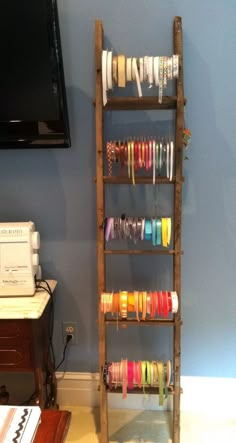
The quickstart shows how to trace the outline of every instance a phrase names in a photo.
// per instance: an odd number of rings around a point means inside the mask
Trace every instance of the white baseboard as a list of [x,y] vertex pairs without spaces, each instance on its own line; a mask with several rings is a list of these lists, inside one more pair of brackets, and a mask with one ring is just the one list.
[[[181,412],[224,416],[230,418],[235,416],[236,379],[199,377],[181,377],[181,385],[183,389],[183,393],[181,396]],[[58,402],[60,406],[85,406],[94,407],[99,406],[99,394],[98,390],[99,382],[99,378],[97,373],[74,373],[69,372],[65,373],[57,373],[58,391]],[[172,410],[173,404],[173,399],[171,394],[166,401],[164,407],[160,408],[158,403],[158,396],[145,394],[144,395],[136,394],[128,395],[127,400],[122,400],[121,394],[108,394],[109,408],[126,409],[167,410]]]
[[95,373],[61,372],[56,372],[57,384],[57,401],[60,407],[60,408],[65,405],[76,406],[84,406],[95,407],[99,405],[99,393],[98,389],[99,383],[99,375]]

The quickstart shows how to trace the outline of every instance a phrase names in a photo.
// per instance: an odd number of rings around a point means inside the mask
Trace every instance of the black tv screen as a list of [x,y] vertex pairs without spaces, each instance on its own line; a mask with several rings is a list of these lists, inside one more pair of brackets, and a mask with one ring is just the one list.
[[0,148],[41,148],[70,147],[69,125],[66,98],[58,16],[56,0],[1,0],[0,27],[0,52],[1,56],[0,77]]

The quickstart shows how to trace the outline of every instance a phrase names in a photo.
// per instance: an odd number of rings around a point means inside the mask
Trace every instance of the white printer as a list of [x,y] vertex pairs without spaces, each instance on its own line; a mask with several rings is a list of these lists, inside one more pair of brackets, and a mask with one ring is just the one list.
[[41,277],[41,268],[39,264],[39,256],[38,252],[40,247],[40,237],[39,232],[35,231],[35,226],[33,222],[29,221],[30,222],[4,223],[0,223],[0,297],[15,296],[30,296],[34,295],[36,289],[35,282],[35,277]]

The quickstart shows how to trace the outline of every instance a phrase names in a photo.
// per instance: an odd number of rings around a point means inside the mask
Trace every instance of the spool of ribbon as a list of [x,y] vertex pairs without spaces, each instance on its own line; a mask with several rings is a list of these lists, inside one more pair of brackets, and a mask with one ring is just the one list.
[[[106,143],[106,153],[108,169],[108,175],[112,176],[112,166],[115,162],[120,164],[120,173],[122,176],[125,172],[125,168],[127,167],[127,174],[129,178],[132,178],[132,183],[135,184],[136,173],[138,176],[140,171],[144,171],[148,175],[152,174],[153,184],[156,184],[156,177],[160,176],[167,177],[171,182],[173,178],[174,162],[174,144],[173,137],[164,137],[156,136],[146,140],[141,137],[135,137],[131,137],[127,140],[111,140]],[[187,135],[185,137],[186,140]]]
[[160,360],[156,361],[141,360],[137,361],[128,361],[128,359],[121,359],[121,362],[105,362],[103,369],[103,382],[111,391],[120,387],[122,388],[122,398],[127,399],[127,393],[135,388],[143,389],[144,393],[150,387],[157,388],[157,392],[159,395],[159,405],[164,405],[164,392],[165,394],[165,400],[168,396],[168,389],[170,386],[172,378],[172,365],[170,359],[165,362]]
[[178,297],[176,291],[136,291],[132,292],[124,291],[117,292],[105,292],[101,293],[100,306],[101,312],[108,315],[108,313],[118,315],[122,320],[127,319],[128,315],[135,313],[137,321],[143,320],[142,321],[153,319],[158,316],[167,318],[170,313],[175,314],[178,312]]
[[105,240],[107,241],[120,239],[125,240],[132,241],[136,244],[137,241],[152,241],[153,247],[158,246],[169,247],[171,242],[172,224],[170,217],[155,218],[149,219],[150,218],[134,217],[127,217],[124,215],[123,217],[117,218],[110,217],[105,219],[104,228]]
[[142,91],[141,84],[144,82],[148,82],[149,88],[154,86],[158,88],[159,103],[162,103],[163,91],[168,85],[168,81],[178,77],[179,73],[179,58],[177,54],[170,57],[166,56],[146,56],[137,58],[135,57],[127,57],[123,54],[113,55],[113,52],[108,50],[102,50],[102,76],[103,98],[103,105],[105,106],[107,102],[107,92],[113,89],[114,85],[122,88],[126,87],[127,82],[134,81],[136,82],[139,97],[142,97]]

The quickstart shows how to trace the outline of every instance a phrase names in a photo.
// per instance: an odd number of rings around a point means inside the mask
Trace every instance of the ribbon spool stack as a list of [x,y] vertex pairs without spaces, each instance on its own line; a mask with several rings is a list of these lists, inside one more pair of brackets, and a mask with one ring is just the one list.
[[135,176],[140,170],[144,169],[146,173],[152,173],[153,179],[153,185],[157,176],[164,174],[171,182],[173,178],[174,164],[174,142],[172,138],[166,137],[158,137],[142,140],[137,137],[134,139],[119,141],[108,141],[106,145],[106,155],[108,167],[108,175],[112,177],[112,171],[113,163],[120,163],[120,173],[123,175],[125,167],[127,167],[128,173],[128,177],[132,179],[132,183],[135,184]]
[[176,314],[178,311],[178,297],[176,291],[136,291],[132,292],[126,291],[121,291],[117,292],[103,292],[101,295],[101,305],[100,303],[101,311],[105,314],[110,313],[122,319],[127,319],[129,313],[135,313],[137,321],[153,319],[157,316],[168,318],[169,313]]
[[152,241],[152,246],[158,246],[169,247],[171,240],[171,225],[172,225],[170,217],[154,218],[150,219],[137,217],[126,217],[122,218],[114,217],[110,217],[105,220],[104,229],[105,235],[105,239],[108,243],[109,240],[130,240],[135,243],[141,240]]
[[105,106],[107,102],[107,92],[117,86],[121,88],[125,88],[127,82],[136,81],[139,97],[142,97],[142,93],[141,84],[146,81],[149,85],[149,87],[156,86],[159,90],[158,95],[159,99],[159,103],[162,103],[163,91],[167,87],[168,81],[178,77],[179,73],[179,55],[165,56],[146,56],[138,58],[130,57],[129,58],[122,54],[117,55],[113,55],[112,51],[106,50],[102,50],[102,75],[103,97],[103,105]]
[[122,398],[127,399],[127,390],[132,390],[136,388],[141,388],[145,393],[145,388],[154,387],[158,388],[157,393],[159,396],[159,405],[163,405],[164,399],[168,397],[168,389],[170,386],[172,379],[172,365],[170,359],[165,363],[161,361],[128,361],[127,359],[123,359],[119,362],[105,362],[103,370],[103,383],[111,390],[115,389],[118,387],[122,387]]

